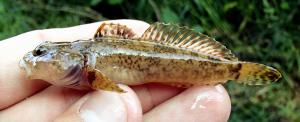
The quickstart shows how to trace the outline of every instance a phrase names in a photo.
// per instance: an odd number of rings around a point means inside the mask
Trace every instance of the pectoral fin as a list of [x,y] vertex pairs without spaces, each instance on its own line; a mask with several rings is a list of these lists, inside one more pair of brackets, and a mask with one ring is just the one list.
[[99,89],[107,91],[112,91],[121,93],[125,93],[127,91],[125,91],[118,86],[102,73],[98,70],[90,67],[87,67],[87,79],[91,85],[92,89]]

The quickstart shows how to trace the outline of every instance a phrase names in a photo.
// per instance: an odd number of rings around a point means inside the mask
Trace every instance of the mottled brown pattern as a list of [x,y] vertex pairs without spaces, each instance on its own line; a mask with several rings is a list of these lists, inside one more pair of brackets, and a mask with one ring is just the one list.
[[[189,87],[195,85],[214,85],[220,83],[224,83],[228,80],[235,80],[238,82],[251,85],[258,85],[267,84],[278,80],[281,76],[280,72],[273,68],[262,64],[240,61],[224,46],[210,37],[179,26],[157,23],[150,26],[140,38],[136,37],[132,30],[124,25],[103,23],[98,29],[93,39],[87,40],[79,40],[72,42],[44,42],[31,52],[25,55],[21,62],[29,77],[37,79],[42,79],[56,85],[81,89],[86,88],[99,89],[120,92],[125,92],[114,83],[118,82],[130,85],[135,85],[154,82],[180,87]],[[52,77],[48,77],[50,73]],[[63,78],[65,82],[61,82]]]
[[[166,84],[171,84],[178,83],[178,85],[185,86],[181,84],[187,83],[185,85],[192,86],[188,84],[199,85],[210,85],[219,83],[223,83],[232,76],[229,68],[233,67],[237,64],[226,63],[207,61],[194,60],[190,59],[189,60],[179,59],[167,59],[156,57],[150,57],[135,55],[129,55],[115,54],[110,56],[99,57],[97,60],[97,65],[96,67],[100,70],[106,75],[115,81],[122,81],[127,83],[131,83],[131,85],[142,84],[148,82],[160,82]],[[125,75],[119,75],[125,72]],[[130,78],[134,75],[134,79]],[[119,67],[114,69],[113,67]]]
[[242,64],[238,63],[239,64],[232,66],[234,67],[229,68],[231,73],[232,73],[232,74],[234,78],[234,80],[240,79],[239,78],[240,74],[241,67],[242,69]]
[[104,47],[110,47],[118,49],[125,49],[137,51],[141,51],[149,53],[168,53],[177,54],[188,55],[201,58],[212,60],[220,61],[219,59],[215,59],[215,58],[200,54],[199,53],[188,50],[185,50],[177,47],[173,47],[168,45],[164,45],[162,44],[145,41],[137,40],[122,39],[112,38],[98,38],[93,42],[96,47],[95,49],[95,50],[99,50],[97,48],[100,48],[96,46],[99,45],[100,45]]

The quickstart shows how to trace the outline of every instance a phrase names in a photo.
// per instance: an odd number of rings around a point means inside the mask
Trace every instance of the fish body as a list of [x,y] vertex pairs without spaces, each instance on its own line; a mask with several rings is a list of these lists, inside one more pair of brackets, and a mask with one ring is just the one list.
[[[224,46],[210,37],[179,26],[157,23],[150,26],[141,37],[137,37],[130,28],[122,25],[114,24],[102,24],[97,31],[93,39],[89,40],[80,40],[72,42],[46,42],[37,47],[35,50],[25,55],[21,62],[22,67],[26,70],[28,75],[33,79],[43,79],[55,85],[63,86],[81,89],[89,88],[123,92],[115,83],[121,83],[129,85],[136,85],[154,82],[180,87],[190,87],[196,85],[213,85],[226,82],[228,80],[235,80],[241,83],[253,85],[257,85],[266,84],[279,79],[281,75],[277,70],[271,67],[260,64],[240,61]],[[49,71],[53,76],[49,79]],[[47,70],[48,75],[44,75]]]
[[211,85],[224,82],[228,79],[233,79],[238,73],[239,68],[241,68],[239,63],[233,62],[224,62],[211,59],[209,60],[198,54],[187,50],[175,49],[171,47],[162,45],[161,44],[144,42],[136,40],[127,40],[129,39],[122,40],[110,38],[108,39],[103,38],[92,41],[82,41],[69,44],[72,45],[90,45],[80,50],[84,52],[90,52],[90,55],[94,56],[96,60],[95,63],[95,69],[97,69],[109,78],[114,81],[128,84],[129,85],[137,85],[151,82],[172,83],[176,84],[176,82],[180,83],[184,83],[188,85],[192,84],[203,85]]

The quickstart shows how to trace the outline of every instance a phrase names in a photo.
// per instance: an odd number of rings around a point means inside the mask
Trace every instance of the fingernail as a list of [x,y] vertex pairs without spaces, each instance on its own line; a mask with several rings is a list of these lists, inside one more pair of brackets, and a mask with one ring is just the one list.
[[216,90],[220,93],[224,93],[225,91],[224,87],[223,86],[219,84],[220,85],[217,85],[215,86]]
[[126,114],[126,108],[120,97],[117,93],[102,91],[96,91],[91,93],[87,99],[82,105],[80,109],[80,117],[86,122],[90,122],[109,121],[125,121],[126,119],[124,114]]
[[[195,95],[194,100],[190,108],[191,110],[198,109],[206,109],[208,105],[209,105],[216,102],[222,102],[222,97],[218,90],[208,89],[203,89],[202,91]],[[217,91],[219,92],[216,92]]]
[[[216,89],[223,90],[219,88],[215,88],[215,86],[197,86],[188,89],[177,96],[169,100],[165,103],[160,105],[153,109],[144,116],[144,120],[151,121],[191,121],[195,122],[210,121],[214,122],[227,121],[229,116],[230,110],[230,103],[227,97],[228,97],[226,91],[221,92]],[[169,116],[177,115],[174,117],[169,117]]]

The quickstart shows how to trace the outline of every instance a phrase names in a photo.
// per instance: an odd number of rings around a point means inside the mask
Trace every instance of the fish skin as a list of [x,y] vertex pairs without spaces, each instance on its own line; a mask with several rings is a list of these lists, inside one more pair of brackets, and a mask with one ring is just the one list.
[[231,79],[232,75],[238,72],[238,70],[232,70],[239,65],[238,63],[226,62],[218,60],[207,59],[206,56],[186,50],[179,49],[155,43],[150,43],[145,41],[129,40],[118,40],[111,38],[107,39],[103,38],[95,40],[94,44],[91,48],[91,52],[96,52],[97,58],[96,69],[98,69],[114,81],[116,81],[130,85],[135,85],[147,83],[152,82],[174,83],[178,82],[196,85],[214,85],[220,83],[224,83],[227,79]]
[[[186,29],[180,30],[182,28],[176,26],[172,27],[168,25],[156,24],[151,25],[141,38],[136,37],[132,30],[123,25],[113,24],[108,24],[104,23],[98,29],[93,39],[87,40],[79,40],[72,42],[47,42],[43,43],[35,49],[24,56],[22,66],[33,79],[42,79],[47,81],[52,84],[79,89],[85,89],[89,88],[120,92],[125,92],[114,84],[121,83],[129,85],[136,85],[155,82],[178,87],[190,87],[196,85],[214,85],[224,83],[228,80],[235,80],[240,83],[251,85],[261,85],[270,83],[281,78],[280,72],[273,68],[260,64],[250,62],[238,61],[236,57],[224,46],[207,36],[201,35],[201,39],[196,37],[198,33]],[[163,37],[167,32],[174,28],[179,30],[171,30],[173,35]],[[43,70],[48,70],[53,75],[50,79]],[[210,46],[204,50],[198,47],[205,45]],[[200,39],[205,41],[200,43],[194,39]],[[162,32],[155,28],[161,28]],[[192,39],[192,42],[188,42],[188,39]],[[74,67],[81,70],[76,71]],[[176,39],[176,44],[172,42]],[[93,77],[88,75],[93,73]],[[94,79],[103,79],[101,81]],[[74,81],[69,79],[77,79]],[[165,42],[160,42],[161,39]],[[182,42],[177,40],[183,40]]]

